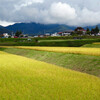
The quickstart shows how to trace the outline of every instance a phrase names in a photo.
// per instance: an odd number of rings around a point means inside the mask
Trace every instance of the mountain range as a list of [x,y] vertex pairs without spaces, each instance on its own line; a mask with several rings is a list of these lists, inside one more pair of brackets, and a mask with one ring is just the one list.
[[0,26],[0,34],[5,33],[10,33],[12,32],[8,29],[2,26]]
[[[16,23],[13,25],[8,26],[6,27],[0,26],[0,31],[1,35],[3,33],[9,33],[18,31],[22,31],[24,35],[25,34],[34,35],[38,35],[47,33],[51,33],[64,31],[69,30],[73,30],[77,27],[72,27],[67,25],[59,24],[43,24],[35,23],[31,22],[33,23]],[[89,29],[95,28],[95,26],[88,26]],[[100,25],[97,26],[100,28]],[[84,27],[85,29],[88,27]]]
[[19,30],[20,31],[21,31],[25,34],[36,35],[48,33],[60,32],[63,31],[75,29],[75,27],[71,27],[66,25],[52,24],[46,24],[32,23],[16,23],[16,24],[8,26],[9,27],[5,27],[6,29],[11,30],[15,32]]

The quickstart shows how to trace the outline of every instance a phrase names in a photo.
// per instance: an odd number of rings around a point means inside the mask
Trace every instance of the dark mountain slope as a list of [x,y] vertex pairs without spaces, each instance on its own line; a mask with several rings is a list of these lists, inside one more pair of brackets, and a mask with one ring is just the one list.
[[5,27],[9,30],[11,30],[15,32],[18,30],[23,32],[25,34],[35,35],[47,33],[49,32],[50,33],[58,32],[63,31],[74,29],[76,28],[74,27],[70,27],[66,25],[52,24],[46,24],[32,23],[16,23],[16,24],[8,26],[9,27]]
[[0,26],[0,34],[7,33],[11,33],[11,31],[7,29],[2,26]]
[[[69,30],[73,30],[77,27],[66,26],[68,25],[53,24],[43,24],[35,23],[31,22],[33,23],[16,23],[16,24],[5,27],[6,29],[16,32],[17,31],[21,31],[25,34],[33,35],[37,35],[41,34],[50,33],[59,32]],[[87,29],[87,27],[90,29],[97,27],[95,26],[88,26],[83,28]],[[98,26],[100,29],[100,24]]]

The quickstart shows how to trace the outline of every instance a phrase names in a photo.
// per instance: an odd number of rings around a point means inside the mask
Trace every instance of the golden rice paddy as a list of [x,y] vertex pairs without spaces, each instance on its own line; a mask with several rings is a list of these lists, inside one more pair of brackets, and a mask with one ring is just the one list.
[[100,42],[96,42],[94,43],[92,44],[99,44],[100,46]]
[[[3,52],[0,51],[0,100],[100,100],[100,79],[94,76],[89,75],[74,71],[62,68],[61,67],[46,63],[32,59],[27,58]],[[47,49],[44,46],[43,50]],[[58,49],[52,49],[53,50],[60,50]],[[51,50],[49,47],[48,50]],[[65,49],[66,50],[62,52],[64,52],[67,50]],[[38,49],[40,49],[39,46]]]

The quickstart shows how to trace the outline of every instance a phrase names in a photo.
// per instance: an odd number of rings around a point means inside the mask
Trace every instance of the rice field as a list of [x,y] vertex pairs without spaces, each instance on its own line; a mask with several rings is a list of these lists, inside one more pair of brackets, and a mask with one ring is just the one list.
[[62,68],[61,67],[46,63],[32,59],[27,58],[11,54],[10,54],[0,51],[0,100],[100,100],[100,79],[94,76],[89,75],[74,71]]
[[100,44],[85,44],[87,45],[83,45],[82,47],[89,48],[100,48]]
[[100,42],[96,42],[94,43],[92,44],[99,44],[100,46]]
[[9,48],[16,48],[29,49],[37,50],[46,51],[57,52],[66,53],[79,54],[92,55],[96,56],[100,56],[100,48],[91,48],[77,47],[39,47],[25,46],[15,46],[11,47],[7,46],[0,46],[0,47]]

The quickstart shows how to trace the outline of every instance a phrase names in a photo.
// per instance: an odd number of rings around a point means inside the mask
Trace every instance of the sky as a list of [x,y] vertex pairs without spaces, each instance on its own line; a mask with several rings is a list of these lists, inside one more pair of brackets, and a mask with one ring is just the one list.
[[100,0],[0,0],[0,25],[6,26],[11,25],[15,23],[25,22],[26,23],[33,22],[45,24],[65,24],[71,26],[90,26],[100,24]]

